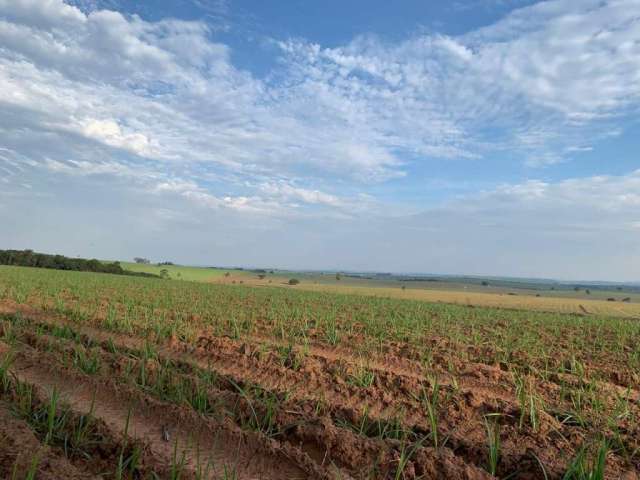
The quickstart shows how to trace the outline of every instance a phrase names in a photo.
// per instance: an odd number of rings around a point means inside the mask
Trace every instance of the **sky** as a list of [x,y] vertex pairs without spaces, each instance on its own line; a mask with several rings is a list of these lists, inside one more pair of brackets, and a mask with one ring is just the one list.
[[461,0],[448,2],[363,0],[340,1],[174,0],[0,0],[0,248],[25,248],[74,256],[127,260],[137,256],[197,265],[229,265],[285,268],[511,276],[585,280],[640,281],[640,0]]

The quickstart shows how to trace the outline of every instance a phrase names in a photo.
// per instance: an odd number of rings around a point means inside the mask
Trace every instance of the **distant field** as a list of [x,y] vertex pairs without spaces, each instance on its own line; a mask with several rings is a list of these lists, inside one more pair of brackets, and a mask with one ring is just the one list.
[[[257,275],[246,272],[234,272],[228,277],[220,276],[209,281],[216,283],[241,283],[259,286],[277,286],[309,291],[339,293],[444,303],[482,307],[501,308],[550,312],[601,315],[640,319],[640,305],[637,294],[629,294],[617,292],[596,292],[588,296],[583,293],[579,296],[570,291],[538,291],[522,289],[501,289],[490,287],[481,292],[481,287],[450,283],[432,283],[422,282],[421,286],[411,284],[404,291],[399,283],[370,281],[343,277],[339,282],[325,275],[324,277],[282,272],[259,279]],[[298,278],[302,282],[294,287],[287,285],[288,278]],[[632,302],[628,303],[619,301],[628,296],[632,298]],[[615,302],[605,301],[610,297],[617,298]]]
[[326,285],[301,283],[296,288],[314,291],[335,292],[364,295],[448,303],[481,307],[506,308],[564,313],[593,314],[636,318],[640,319],[640,303],[609,302],[604,300],[543,296],[538,297],[530,295],[510,295],[506,293],[483,293],[464,291],[456,291],[416,289],[407,289],[403,291],[399,288]]
[[132,262],[120,262],[123,268],[130,271],[150,273],[159,275],[163,268],[167,270],[171,279],[185,280],[190,281],[200,281],[204,282],[213,280],[223,275],[227,271],[221,269],[175,265],[165,265],[159,266],[155,264],[139,264]]
[[470,292],[488,294],[514,294],[520,296],[534,296],[539,295],[543,297],[566,298],[585,300],[606,300],[613,297],[618,302],[628,297],[631,302],[640,302],[640,292],[635,288],[623,288],[619,290],[613,287],[606,289],[599,287],[588,288],[583,286],[575,290],[571,285],[565,284],[553,287],[551,283],[537,283],[513,280],[509,282],[495,282],[490,279],[487,286],[481,285],[479,278],[467,282],[460,279],[438,279],[434,278],[415,281],[403,281],[392,278],[386,279],[382,277],[370,279],[342,275],[340,280],[336,280],[335,274],[281,272],[287,275],[295,276],[305,283],[321,284],[322,285],[376,288],[381,287],[392,289],[400,289],[404,286],[406,290],[425,290],[436,291],[441,290],[465,293]]

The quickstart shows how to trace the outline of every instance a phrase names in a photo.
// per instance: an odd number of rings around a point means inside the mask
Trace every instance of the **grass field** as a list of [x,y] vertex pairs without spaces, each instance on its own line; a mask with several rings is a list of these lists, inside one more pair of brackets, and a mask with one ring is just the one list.
[[510,310],[264,286],[189,282],[0,266],[0,417],[0,477],[34,471],[38,478],[366,478],[465,478],[634,479],[640,466],[640,321],[616,317]]
[[190,281],[198,281],[202,282],[211,281],[223,275],[227,271],[222,269],[173,265],[140,264],[131,262],[120,262],[121,266],[126,270],[137,272],[151,273],[159,275],[162,270],[167,270],[170,279],[174,279]]

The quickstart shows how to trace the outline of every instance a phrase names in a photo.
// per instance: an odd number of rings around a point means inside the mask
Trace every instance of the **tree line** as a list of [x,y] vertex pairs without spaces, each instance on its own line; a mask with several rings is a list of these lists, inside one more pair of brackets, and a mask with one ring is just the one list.
[[158,277],[157,275],[141,272],[134,272],[123,269],[119,262],[102,262],[96,259],[71,258],[61,255],[54,255],[35,252],[32,250],[0,250],[0,265],[7,265],[33,267],[62,270],[94,272],[149,277]]

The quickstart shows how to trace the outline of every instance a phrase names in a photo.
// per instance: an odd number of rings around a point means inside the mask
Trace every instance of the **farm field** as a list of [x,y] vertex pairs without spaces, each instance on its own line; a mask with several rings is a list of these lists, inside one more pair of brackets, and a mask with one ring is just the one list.
[[162,270],[166,270],[169,274],[169,278],[190,281],[211,281],[222,276],[226,271],[214,268],[196,267],[177,265],[140,264],[132,262],[120,262],[122,268],[129,271],[149,273],[159,275]]
[[123,268],[132,271],[159,274],[162,269],[167,269],[170,279],[226,284],[245,284],[255,286],[277,286],[291,288],[287,283],[290,278],[297,278],[301,282],[295,288],[301,290],[393,298],[445,303],[481,307],[533,310],[543,312],[605,315],[640,319],[640,293],[636,292],[637,288],[622,291],[595,289],[586,295],[584,288],[576,292],[569,288],[553,290],[539,286],[535,288],[526,283],[513,282],[515,286],[511,288],[490,285],[486,287],[476,283],[457,281],[416,281],[404,282],[391,280],[358,278],[343,276],[338,282],[333,274],[277,271],[260,277],[255,271],[173,265],[147,265],[128,262],[120,262]]
[[[573,293],[544,291],[540,295],[529,291],[512,294],[507,290],[482,291],[466,289],[466,285],[447,285],[434,288],[430,285],[403,289],[398,285],[390,286],[382,282],[372,281],[316,281],[314,277],[308,277],[293,273],[289,276],[284,276],[280,273],[260,279],[253,273],[232,271],[230,277],[220,276],[208,280],[213,283],[226,284],[241,283],[256,286],[276,286],[318,292],[358,295],[453,304],[480,307],[516,309],[556,313],[570,313],[584,315],[605,315],[640,319],[640,304],[637,294],[624,294],[609,292],[599,292],[588,297],[576,297]],[[633,302],[607,301],[606,298],[615,295],[618,300],[629,295]],[[301,282],[293,288],[286,283],[290,277],[300,278]]]
[[626,317],[640,319],[640,303],[609,302],[603,299],[580,299],[567,296],[559,296],[511,295],[507,293],[487,293],[461,290],[421,289],[416,288],[403,290],[398,288],[378,287],[345,286],[302,284],[299,288],[316,291],[332,292],[371,296],[383,296],[394,298],[456,304],[481,307],[533,310],[547,312],[606,315]]
[[260,285],[189,282],[18,267],[0,268],[0,478],[24,478],[31,471],[39,478],[222,478],[413,479],[422,478],[637,479],[640,468],[640,321],[631,318],[477,307],[395,298]]

